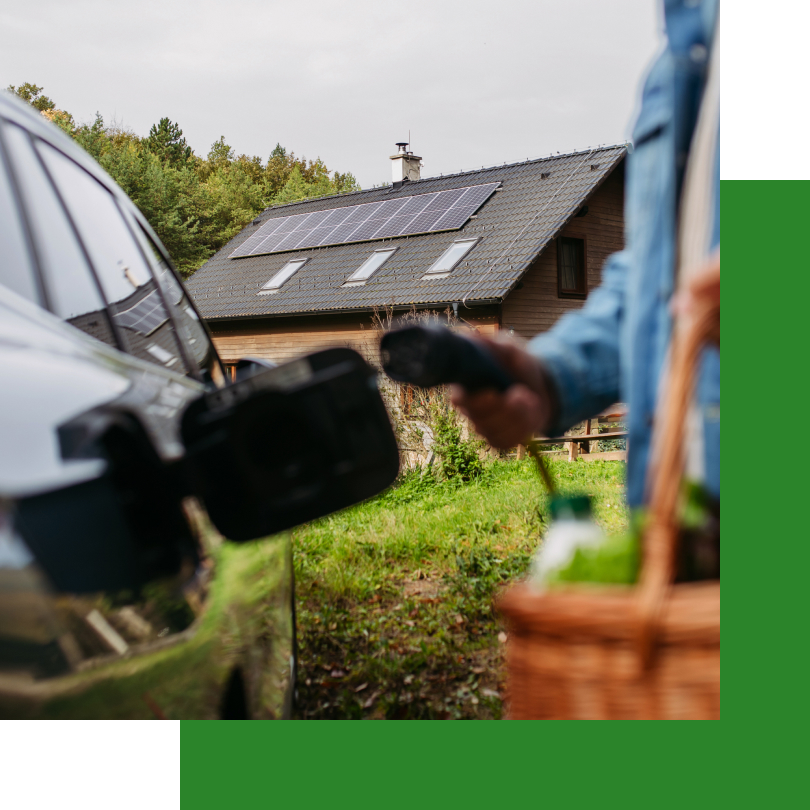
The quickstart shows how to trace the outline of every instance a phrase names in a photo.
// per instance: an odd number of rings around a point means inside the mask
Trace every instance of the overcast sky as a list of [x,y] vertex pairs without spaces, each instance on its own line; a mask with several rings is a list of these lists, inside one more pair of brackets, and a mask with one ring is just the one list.
[[144,136],[163,115],[179,123],[194,151],[204,156],[220,134],[239,152],[266,158],[277,142],[303,156],[322,158],[331,170],[352,171],[363,187],[390,181],[394,143],[411,137],[412,149],[424,159],[423,177],[626,140],[642,74],[661,42],[661,21],[657,0],[413,0],[397,4],[380,0],[233,0],[224,3],[211,0],[29,0],[0,2],[0,81],[3,87],[28,81],[43,86],[47,95],[79,121],[91,121],[96,111]]

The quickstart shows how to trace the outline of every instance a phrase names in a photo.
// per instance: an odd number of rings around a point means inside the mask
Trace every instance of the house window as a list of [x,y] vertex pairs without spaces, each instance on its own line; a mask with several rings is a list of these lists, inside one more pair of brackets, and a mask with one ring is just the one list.
[[397,248],[388,248],[374,251],[371,255],[347,280],[344,286],[352,286],[364,284],[375,272],[381,268],[392,255],[396,252]]
[[263,295],[275,293],[310,259],[305,258],[288,261],[262,288],[258,294]]
[[560,237],[557,241],[558,267],[558,297],[585,298],[587,294],[587,281],[585,255],[585,240],[581,238],[567,237]]
[[461,261],[478,242],[479,238],[455,240],[428,270],[423,278],[436,277],[443,277],[449,274]]

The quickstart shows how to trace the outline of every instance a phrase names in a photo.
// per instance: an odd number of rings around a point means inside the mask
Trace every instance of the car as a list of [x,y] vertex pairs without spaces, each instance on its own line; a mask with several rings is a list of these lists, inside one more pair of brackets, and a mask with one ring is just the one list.
[[296,671],[294,581],[289,528],[378,493],[397,476],[399,460],[396,442],[376,385],[376,372],[354,351],[335,347],[278,367],[250,359],[240,362],[235,382],[226,378],[210,336],[161,242],[137,208],[88,154],[30,107],[4,93],[0,98],[0,414],[0,718],[268,719],[292,716]]

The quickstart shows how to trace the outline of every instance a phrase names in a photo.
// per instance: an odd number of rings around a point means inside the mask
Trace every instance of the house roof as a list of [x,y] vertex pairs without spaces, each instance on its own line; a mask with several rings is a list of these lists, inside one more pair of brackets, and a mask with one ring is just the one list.
[[[442,304],[457,301],[484,303],[503,299],[535,259],[625,156],[627,147],[623,144],[412,182],[397,188],[390,186],[313,199],[269,208],[221,249],[192,276],[187,286],[202,315],[207,319],[258,317],[333,311],[369,310],[374,307]],[[268,219],[495,182],[501,186],[461,229],[231,259],[230,255]],[[425,272],[453,241],[463,237],[481,237],[481,241],[448,277],[422,279]],[[395,245],[400,249],[363,286],[342,287],[345,281],[376,249]],[[292,258],[310,259],[275,295],[258,295],[260,288]]]

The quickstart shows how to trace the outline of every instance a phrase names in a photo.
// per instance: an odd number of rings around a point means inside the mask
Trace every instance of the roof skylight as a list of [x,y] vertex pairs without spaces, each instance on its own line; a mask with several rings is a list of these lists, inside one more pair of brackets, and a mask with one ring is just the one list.
[[258,294],[263,295],[271,294],[276,292],[309,260],[307,258],[288,261],[262,288]]
[[348,285],[353,286],[363,284],[396,252],[397,247],[375,250],[371,255],[347,280],[344,286]]
[[423,278],[434,277],[441,277],[450,273],[480,240],[479,238],[474,238],[470,239],[458,240],[453,242],[428,270]]

